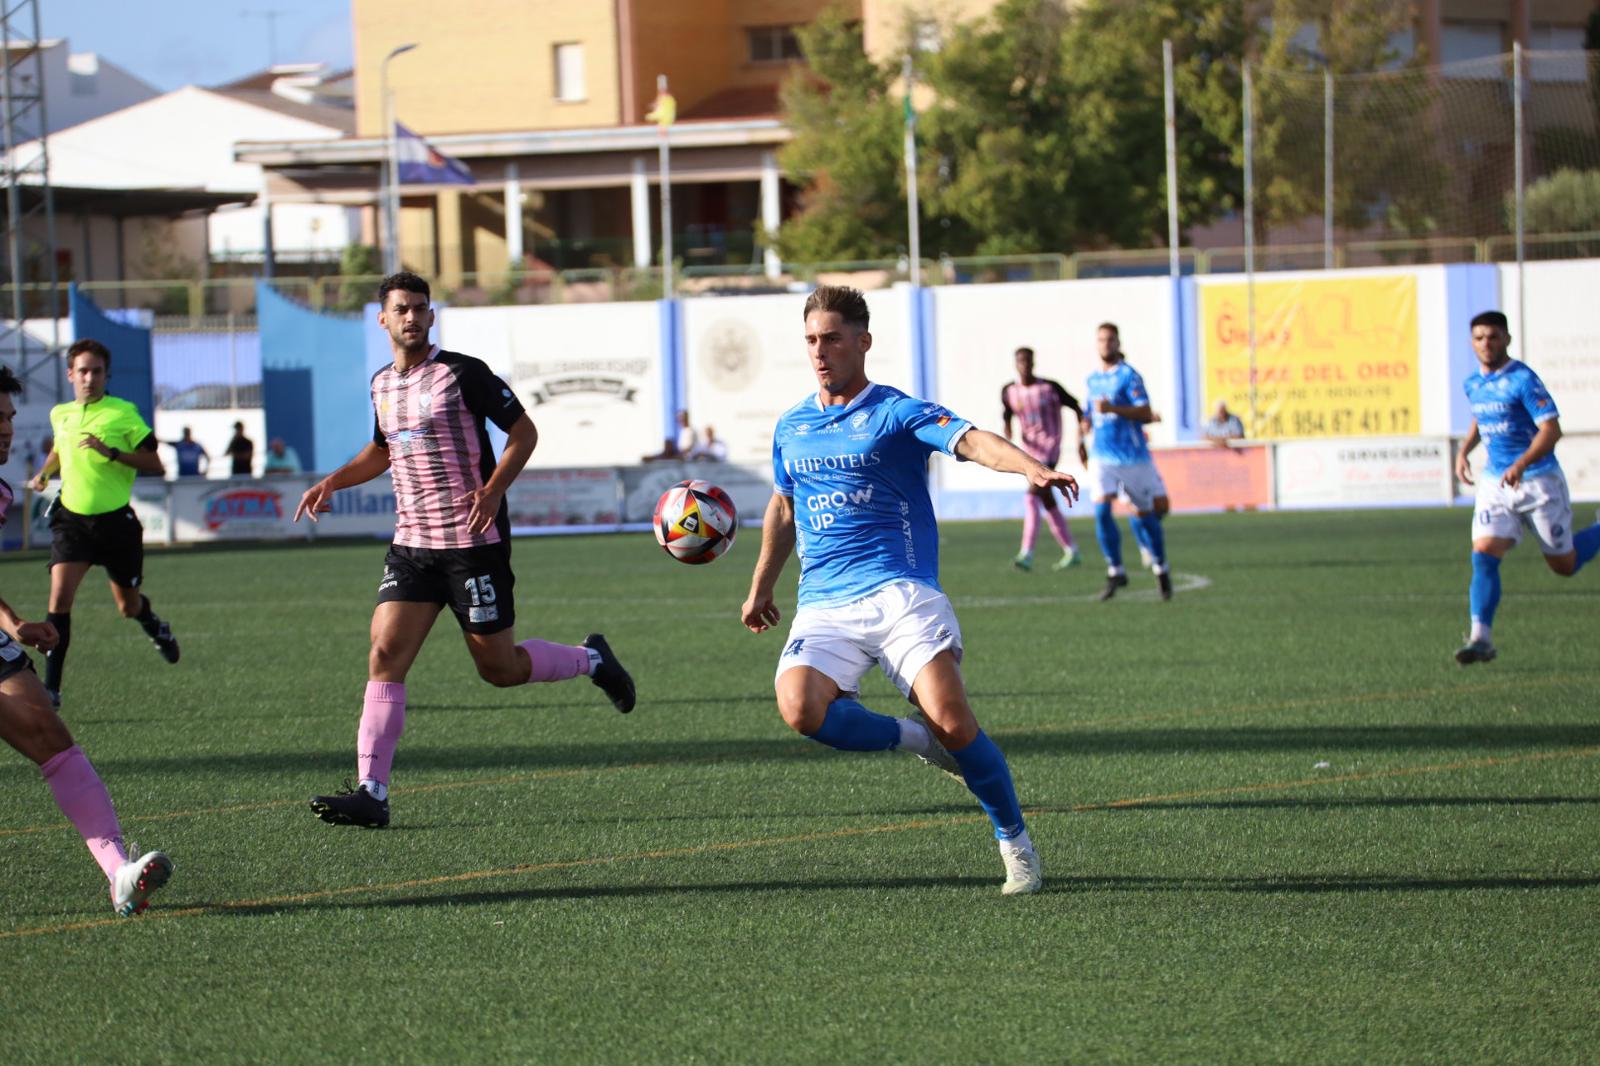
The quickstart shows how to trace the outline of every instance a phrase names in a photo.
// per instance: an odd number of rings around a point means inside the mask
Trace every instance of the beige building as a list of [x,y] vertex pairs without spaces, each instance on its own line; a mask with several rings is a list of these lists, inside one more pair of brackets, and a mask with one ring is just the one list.
[[[652,264],[659,258],[659,130],[646,120],[663,74],[676,100],[678,120],[670,132],[674,253],[689,265],[763,264],[776,275],[776,258],[762,252],[764,233],[777,230],[793,195],[780,174],[775,153],[790,137],[778,115],[778,87],[800,58],[795,30],[821,15],[827,0],[458,0],[444,19],[396,19],[391,4],[353,0],[357,116],[355,136],[335,142],[242,143],[237,158],[267,167],[272,201],[322,201],[362,208],[364,240],[378,244],[380,170],[387,151],[385,90],[398,120],[469,166],[477,184],[402,188],[399,247],[403,261],[452,287],[474,274],[487,286],[511,264],[562,269]],[[1590,0],[1417,0],[1413,46],[1445,61],[1504,52],[1514,39],[1534,48],[1580,48]],[[954,23],[984,15],[998,0],[842,0],[846,16],[860,21],[868,54],[887,60],[908,46],[936,48]]]

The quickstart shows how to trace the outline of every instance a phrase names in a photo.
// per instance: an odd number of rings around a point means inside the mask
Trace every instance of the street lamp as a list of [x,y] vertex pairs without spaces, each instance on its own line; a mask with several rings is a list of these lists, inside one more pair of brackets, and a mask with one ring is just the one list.
[[383,187],[383,215],[386,232],[384,256],[386,274],[396,273],[400,268],[399,252],[398,139],[396,131],[396,121],[388,81],[388,67],[391,60],[418,47],[415,42],[397,46],[389,52],[382,62],[380,69],[382,108],[385,122],[386,158]]

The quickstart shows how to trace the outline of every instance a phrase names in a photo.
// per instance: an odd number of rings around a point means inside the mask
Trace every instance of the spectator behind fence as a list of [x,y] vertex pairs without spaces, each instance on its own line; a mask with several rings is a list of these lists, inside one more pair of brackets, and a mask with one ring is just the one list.
[[675,437],[665,437],[661,452],[641,457],[644,462],[684,459],[690,458],[698,443],[698,438],[690,422],[689,413],[685,410],[679,410],[676,420],[679,427]]
[[177,477],[203,477],[209,472],[209,456],[202,445],[193,438],[191,427],[184,426],[180,440],[166,443],[175,450],[177,458]]
[[1228,447],[1229,441],[1241,439],[1245,436],[1241,420],[1228,409],[1225,401],[1218,401],[1214,414],[1202,427],[1202,436],[1217,447]]
[[302,465],[295,449],[284,442],[282,438],[271,438],[265,458],[263,474],[269,476],[298,474],[302,472]]
[[714,427],[707,425],[704,429],[700,442],[691,447],[685,454],[685,458],[694,461],[725,461],[728,455],[726,443],[716,437]]
[[233,423],[234,433],[227,446],[226,453],[231,459],[231,476],[240,477],[250,477],[253,472],[254,443],[244,434],[244,425],[240,420]]

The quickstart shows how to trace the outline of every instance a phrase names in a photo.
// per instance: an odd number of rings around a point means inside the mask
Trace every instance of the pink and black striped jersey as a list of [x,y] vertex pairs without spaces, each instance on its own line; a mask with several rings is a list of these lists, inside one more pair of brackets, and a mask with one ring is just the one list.
[[1057,456],[1063,440],[1062,407],[1068,408],[1081,415],[1078,401],[1057,382],[1050,379],[1037,378],[1029,385],[1014,381],[1003,386],[1001,398],[1004,415],[1020,420],[1022,446],[1037,458]]
[[0,477],[0,528],[5,525],[8,517],[9,511],[15,499],[15,492],[11,485],[4,479]]
[[373,442],[388,451],[397,512],[394,544],[427,549],[452,549],[499,543],[509,539],[509,519],[503,500],[494,527],[473,535],[467,527],[470,504],[459,499],[487,482],[497,464],[485,424],[485,418],[507,431],[525,412],[512,390],[479,359],[434,348],[425,361],[401,373],[391,362],[374,375],[370,384],[375,417]]

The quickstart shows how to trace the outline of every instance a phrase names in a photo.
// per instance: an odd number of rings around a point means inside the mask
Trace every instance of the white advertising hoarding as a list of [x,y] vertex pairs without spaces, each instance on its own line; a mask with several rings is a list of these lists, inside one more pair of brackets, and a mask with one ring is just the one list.
[[663,432],[662,360],[658,306],[652,302],[445,309],[440,318],[440,347],[482,359],[514,389],[539,431],[539,442],[529,465],[534,468],[624,465],[660,450]]
[[[1174,439],[1178,401],[1173,370],[1176,330],[1171,282],[1163,277],[940,287],[936,290],[934,315],[937,358],[936,399],[979,427],[1003,434],[1001,390],[1015,378],[1015,349],[1028,346],[1035,351],[1035,375],[1059,381],[1071,395],[1083,400],[1088,375],[1101,368],[1096,346],[1097,326],[1106,321],[1117,323],[1127,361],[1143,376],[1153,407],[1164,419],[1148,428],[1153,443],[1169,443]],[[996,473],[978,465],[942,459],[934,465],[940,492],[1015,492],[1019,515],[1024,486],[1017,476]],[[1058,467],[1082,476],[1074,447],[1076,437],[1068,411],[1063,454]]]
[[[728,459],[733,462],[770,465],[772,433],[778,417],[808,394],[815,394],[818,385],[807,358],[803,317],[806,293],[733,297],[704,297],[683,300],[687,409],[697,430],[711,424],[728,448]],[[870,379],[914,393],[910,289],[900,288],[867,292],[873,342],[865,364]]]
[[1277,444],[1274,450],[1275,501],[1280,508],[1349,506],[1449,504],[1453,498],[1453,453],[1448,440],[1412,438],[1289,441]]
[[1519,322],[1517,265],[1511,264],[1500,266],[1500,286],[1512,338],[1510,355],[1526,362],[1543,380],[1558,407],[1563,432],[1600,432],[1600,298],[1600,260],[1569,260],[1528,263],[1525,294],[1527,323]]

